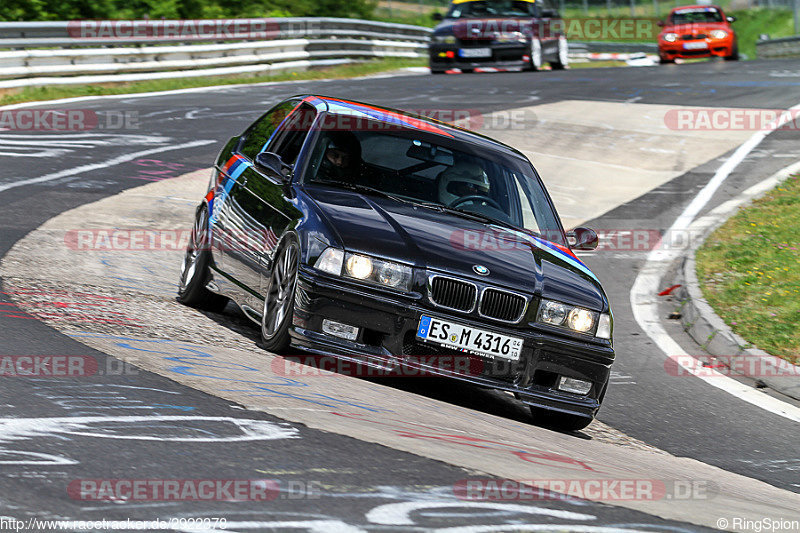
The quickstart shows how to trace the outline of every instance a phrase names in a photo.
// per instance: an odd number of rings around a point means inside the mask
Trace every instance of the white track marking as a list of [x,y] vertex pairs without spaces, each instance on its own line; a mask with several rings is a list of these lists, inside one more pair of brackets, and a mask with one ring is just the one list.
[[[675,356],[679,362],[681,357],[690,357],[672,337],[665,330],[659,318],[657,293],[663,272],[671,262],[678,258],[681,253],[681,249],[670,249],[662,250],[656,247],[648,256],[645,264],[636,279],[630,293],[630,300],[634,317],[641,328],[667,356]],[[791,113],[787,113],[764,130],[756,132],[723,163],[708,183],[690,203],[667,231],[665,235],[671,235],[689,228],[694,219],[733,171],[768,135],[789,121]],[[709,376],[704,368],[704,375],[698,377],[707,383],[755,406],[793,421],[800,422],[800,408],[768,395],[731,378],[715,372]],[[789,111],[800,110],[800,104],[792,107]],[[773,176],[764,181],[776,180]],[[690,372],[694,372],[691,368],[685,367]],[[750,189],[759,188],[759,184]],[[747,191],[743,196],[747,200]]]
[[[298,438],[298,431],[290,427],[285,427],[271,421],[223,417],[189,416],[92,416],[87,417],[35,418],[8,418],[0,419],[0,443],[34,438],[67,435],[126,440],[134,440],[168,442],[218,443],[225,442],[238,442]],[[180,428],[179,423],[201,422],[233,425],[236,432],[229,435],[209,437],[176,437],[157,434],[159,429],[152,424],[164,423],[164,429]],[[135,433],[138,425],[154,434],[120,434],[110,426],[114,424],[122,424],[116,429],[127,429]]]
[[414,501],[410,502],[394,503],[377,506],[366,514],[367,520],[373,524],[397,526],[405,526],[414,525],[411,514],[418,511],[423,511],[431,509],[442,509],[451,508],[455,509],[488,510],[511,512],[533,515],[542,515],[567,520],[595,520],[597,516],[567,511],[516,504],[485,502],[459,501],[446,502],[428,501]]
[[51,181],[113,166],[134,160],[138,158],[158,153],[175,150],[186,149],[211,144],[217,141],[213,140],[199,140],[181,144],[172,145],[126,154],[110,160],[100,163],[91,164],[64,170],[35,178],[26,179],[10,183],[0,185],[0,193],[13,188]]
[[599,526],[590,526],[579,524],[531,524],[526,523],[522,524],[475,525],[435,529],[433,533],[483,533],[520,532],[547,531],[561,532],[568,531],[571,533],[646,533],[651,530],[631,529],[627,527]]
[[223,532],[230,533],[236,533],[236,530],[247,529],[268,529],[274,531],[302,530],[311,533],[366,533],[366,530],[348,524],[338,520],[298,520],[294,521],[227,521],[224,526],[208,528],[191,527],[187,528],[179,527],[171,527],[175,531],[181,531],[193,533]]

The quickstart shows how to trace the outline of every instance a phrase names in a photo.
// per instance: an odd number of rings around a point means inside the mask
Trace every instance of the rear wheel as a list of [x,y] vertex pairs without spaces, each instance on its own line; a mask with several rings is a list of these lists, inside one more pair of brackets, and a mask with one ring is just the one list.
[[189,242],[185,253],[181,269],[181,274],[179,282],[178,301],[186,305],[215,312],[221,312],[227,304],[228,299],[205,288],[211,277],[209,266],[212,260],[208,244],[210,241],[208,227],[208,210],[203,206],[197,211]]
[[558,40],[558,48],[557,57],[555,61],[550,61],[550,65],[553,70],[560,70],[565,69],[568,65],[569,60],[568,55],[568,43],[565,37],[561,36]]
[[270,351],[280,352],[288,348],[290,341],[288,330],[292,321],[295,291],[299,264],[300,249],[298,245],[294,239],[288,239],[278,253],[266,288],[264,306],[262,314],[262,338],[265,348]]
[[535,424],[563,431],[576,431],[584,429],[592,422],[593,418],[562,413],[542,408],[530,406],[530,410]]

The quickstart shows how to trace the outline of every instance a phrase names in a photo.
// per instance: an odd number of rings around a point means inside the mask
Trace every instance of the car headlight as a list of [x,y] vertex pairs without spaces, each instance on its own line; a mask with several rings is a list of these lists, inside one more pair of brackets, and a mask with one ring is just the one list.
[[665,33],[662,38],[666,41],[669,42],[675,42],[679,36],[675,33]]
[[455,41],[455,36],[451,35],[434,35],[432,38],[433,42],[437,43],[448,44],[455,44],[456,40]]
[[715,39],[721,39],[725,38],[728,34],[726,31],[722,30],[713,30],[710,32],[710,36]]
[[526,41],[526,36],[522,32],[516,31],[511,32],[504,32],[500,33],[495,36],[495,40],[499,43],[520,42]]
[[374,270],[373,266],[373,262],[369,257],[350,254],[346,262],[346,271],[348,275],[357,279],[364,280],[371,276]]
[[338,276],[343,276],[380,286],[388,287],[406,292],[410,291],[413,275],[413,269],[409,266],[360,254],[346,253],[340,249],[329,247],[324,250],[315,263],[314,268]]
[[611,333],[611,323],[609,314],[601,314],[578,306],[574,306],[551,300],[542,300],[537,315],[537,322],[563,327],[579,333],[591,334],[597,324],[597,330],[595,334],[598,338],[610,339]]

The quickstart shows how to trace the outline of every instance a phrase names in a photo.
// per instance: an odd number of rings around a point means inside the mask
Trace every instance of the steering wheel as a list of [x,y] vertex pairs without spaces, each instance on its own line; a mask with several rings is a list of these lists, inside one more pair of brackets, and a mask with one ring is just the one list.
[[454,208],[460,205],[469,201],[476,202],[480,201],[485,203],[497,210],[503,213],[503,209],[496,201],[489,197],[482,195],[475,194],[477,195],[470,195],[462,197],[458,199],[451,203],[449,207]]

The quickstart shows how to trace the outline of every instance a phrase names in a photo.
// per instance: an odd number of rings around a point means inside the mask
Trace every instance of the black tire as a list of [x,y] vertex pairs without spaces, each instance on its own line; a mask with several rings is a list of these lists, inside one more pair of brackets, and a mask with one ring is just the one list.
[[734,61],[739,60],[739,56],[738,43],[735,43],[732,52],[730,56],[725,56],[724,60],[729,61]]
[[567,68],[569,62],[568,55],[568,46],[566,38],[559,38],[558,43],[558,48],[555,60],[549,62],[552,70],[563,70]]
[[181,269],[181,276],[179,282],[178,301],[185,305],[214,312],[221,312],[227,304],[228,299],[205,288],[211,277],[209,266],[212,260],[210,251],[208,247],[208,212],[206,206],[201,206],[197,211],[189,243],[187,247]]
[[671,64],[675,63],[675,60],[673,59],[667,59],[659,57],[659,64],[663,65],[666,64]]
[[562,431],[578,431],[584,429],[592,422],[593,418],[562,413],[542,408],[530,406],[530,410],[535,424]]
[[434,75],[445,74],[445,70],[431,69],[430,72]]
[[475,72],[473,68],[462,68],[464,69],[460,69],[461,73],[467,74]]
[[277,254],[269,280],[266,287],[264,305],[262,312],[261,331],[264,348],[269,351],[280,352],[288,348],[290,343],[290,338],[288,330],[292,322],[297,276],[299,266],[300,248],[295,239],[288,237]]
[[533,39],[530,44],[529,51],[530,62],[525,70],[532,71],[537,71],[541,69],[544,63],[543,49],[541,43],[538,39]]

